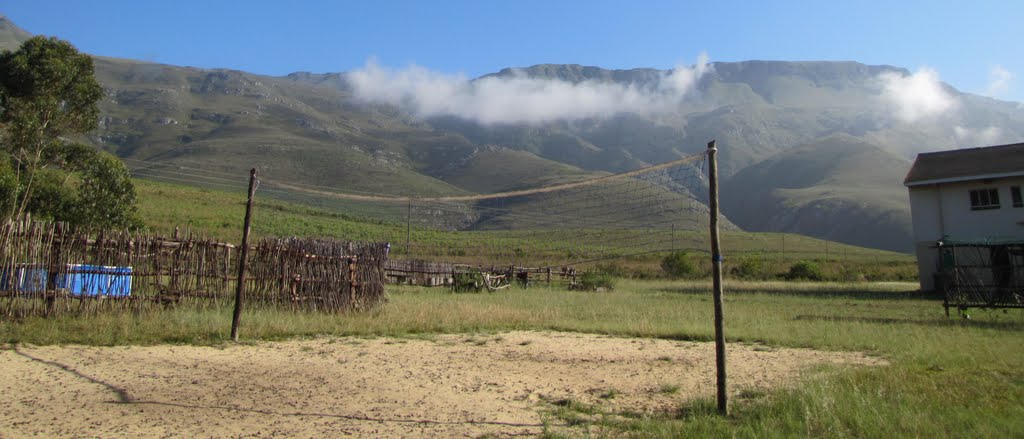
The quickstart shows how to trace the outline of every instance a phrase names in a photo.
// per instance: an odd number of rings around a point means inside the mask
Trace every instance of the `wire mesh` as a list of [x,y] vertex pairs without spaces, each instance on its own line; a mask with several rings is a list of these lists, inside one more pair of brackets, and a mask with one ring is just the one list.
[[499,266],[516,265],[542,268],[584,265],[612,259],[658,252],[686,250],[706,251],[708,218],[706,177],[703,170],[706,156],[701,153],[670,162],[619,174],[607,175],[548,186],[488,194],[429,197],[406,197],[383,194],[342,192],[321,187],[276,181],[269,175],[262,179],[267,190],[332,200],[346,213],[405,226],[388,228],[387,235],[372,239],[391,242],[394,257],[427,261]]

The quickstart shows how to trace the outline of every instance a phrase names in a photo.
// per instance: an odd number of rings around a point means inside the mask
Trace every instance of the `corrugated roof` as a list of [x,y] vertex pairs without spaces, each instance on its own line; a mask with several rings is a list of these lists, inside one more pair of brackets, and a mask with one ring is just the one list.
[[1024,143],[924,153],[918,155],[904,182],[905,186],[914,186],[918,185],[1024,175]]

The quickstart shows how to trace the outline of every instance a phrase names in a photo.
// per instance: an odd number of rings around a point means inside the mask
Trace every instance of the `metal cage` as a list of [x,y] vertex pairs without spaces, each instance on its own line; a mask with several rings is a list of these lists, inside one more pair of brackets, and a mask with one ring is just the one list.
[[1024,308],[1024,241],[989,241],[979,242],[939,241],[936,247],[939,254],[939,265],[937,285],[944,296],[944,306],[948,315],[950,307],[963,311],[968,308]]

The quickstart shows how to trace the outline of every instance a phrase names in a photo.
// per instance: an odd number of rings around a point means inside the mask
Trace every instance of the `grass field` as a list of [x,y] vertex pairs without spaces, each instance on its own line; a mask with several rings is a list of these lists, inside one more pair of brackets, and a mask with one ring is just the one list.
[[[550,408],[550,416],[570,425],[547,430],[550,437],[586,435],[673,437],[686,436],[781,437],[1014,437],[1024,434],[1024,351],[1020,342],[1024,323],[1022,310],[971,312],[971,319],[945,318],[940,301],[913,292],[914,283],[760,283],[726,282],[725,331],[730,343],[762,343],[768,346],[863,351],[890,361],[887,367],[824,369],[789,388],[765,393],[732,389],[732,414],[728,419],[715,416],[714,400],[689,401],[666,413],[607,413],[600,407],[571,404]],[[491,333],[509,330],[550,330],[689,340],[712,339],[711,303],[707,282],[621,281],[612,292],[592,293],[535,288],[491,294],[453,294],[444,289],[393,288],[389,305],[373,313],[341,316],[264,310],[248,311],[243,318],[242,340],[271,340],[339,334],[371,336],[427,337],[440,333]],[[78,343],[97,345],[176,343],[221,344],[229,339],[230,310],[226,309],[203,311],[180,309],[149,314],[30,320],[0,324],[0,336],[5,343],[59,344]]]

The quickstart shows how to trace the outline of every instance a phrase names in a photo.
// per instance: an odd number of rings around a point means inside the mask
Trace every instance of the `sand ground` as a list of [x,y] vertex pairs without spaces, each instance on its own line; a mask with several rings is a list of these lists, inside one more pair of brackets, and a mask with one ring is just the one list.
[[[426,339],[330,337],[306,340],[211,347],[179,346],[125,347],[47,346],[8,346],[0,351],[0,437],[428,437],[531,436],[541,433],[545,419],[558,426],[558,421],[544,414],[560,401],[573,400],[613,410],[651,411],[668,410],[691,398],[715,394],[714,344],[551,332],[513,332],[487,335],[439,335]],[[813,366],[823,364],[880,365],[884,361],[858,353],[843,353],[732,344],[728,350],[730,394],[794,383]]]

